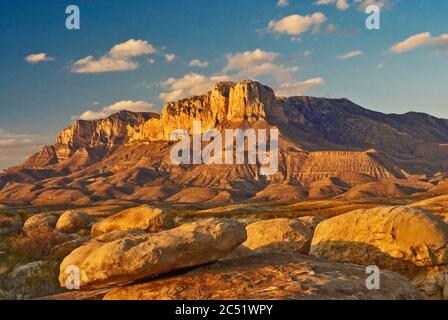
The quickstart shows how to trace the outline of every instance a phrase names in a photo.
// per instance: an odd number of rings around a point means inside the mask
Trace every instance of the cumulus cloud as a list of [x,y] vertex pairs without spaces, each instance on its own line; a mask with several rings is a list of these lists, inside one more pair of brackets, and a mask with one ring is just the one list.
[[85,120],[96,120],[105,118],[113,114],[123,110],[135,112],[155,112],[156,108],[150,103],[145,101],[134,101],[131,100],[127,101],[120,101],[108,106],[104,108],[99,111],[95,111],[89,110],[80,115],[78,119]]
[[371,5],[374,5],[378,7],[382,10],[387,9],[389,8],[392,2],[392,0],[354,0],[354,2],[357,6],[358,10],[364,12],[367,7]]
[[325,80],[319,77],[318,77],[316,78],[310,79],[305,81],[297,82],[289,82],[283,83],[278,86],[275,91],[277,96],[294,96],[301,95],[315,87],[325,84]]
[[23,162],[27,157],[39,150],[40,147],[45,144],[49,144],[51,140],[41,137],[37,136],[13,133],[6,130],[0,129],[0,169],[19,164]]
[[111,48],[107,54],[97,59],[90,55],[75,62],[71,67],[71,71],[75,73],[98,73],[122,71],[134,70],[139,67],[138,63],[132,60],[132,58],[144,55],[148,55],[156,52],[156,50],[149,42],[141,40],[130,39],[128,41],[118,44]]
[[25,57],[26,62],[33,64],[41,62],[46,62],[55,60],[54,59],[54,58],[49,56],[45,53],[39,53],[35,54],[31,54]]
[[327,5],[332,4],[336,5],[336,8],[343,11],[349,8],[349,4],[347,0],[319,0],[314,3],[317,5]]
[[389,49],[395,54],[399,54],[411,51],[421,47],[429,46],[441,48],[441,49],[448,48],[448,34],[443,34],[434,38],[429,32],[425,32],[418,34],[414,35],[396,44]]
[[227,58],[227,66],[223,69],[226,71],[236,69],[248,68],[263,64],[269,63],[273,61],[279,57],[278,53],[264,51],[258,48],[257,50],[233,54],[228,54],[226,58]]
[[288,0],[277,0],[277,6],[280,7],[284,7],[288,6],[289,2]]
[[312,30],[313,32],[317,32],[322,24],[326,21],[326,17],[322,12],[317,12],[311,15],[302,16],[297,14],[288,16],[283,18],[279,20],[271,20],[268,25],[268,29],[275,32],[297,36]]
[[359,51],[354,51],[348,52],[342,55],[337,56],[337,59],[340,60],[346,60],[361,56],[363,55],[363,52],[358,50]]
[[[295,61],[297,59],[282,60],[278,53],[265,51],[256,48],[255,50],[229,54],[226,56],[227,60],[227,64],[222,71],[212,75],[207,75],[195,73],[190,73],[178,78],[171,78],[163,82],[161,86],[167,89],[159,95],[159,98],[165,102],[178,100],[186,97],[203,94],[212,89],[217,82],[228,81],[240,81],[246,79],[253,79],[257,80],[261,76],[265,77],[264,80],[268,79],[267,83],[284,95],[289,93],[300,94],[314,87],[324,83],[323,79],[319,78],[312,79],[305,81],[299,81],[295,80],[295,73],[300,69],[296,66],[288,66],[286,63]],[[307,51],[300,57],[308,57],[312,52]]]
[[176,55],[171,53],[172,54],[167,54],[165,55],[165,59],[167,62],[171,62],[176,59]]
[[204,68],[208,66],[209,64],[210,63],[206,61],[202,61],[198,59],[197,59],[190,61],[189,66]]
[[159,95],[160,99],[166,102],[178,100],[186,97],[204,94],[206,92],[211,90],[216,83],[224,81],[229,81],[232,79],[228,76],[223,74],[221,75],[217,75],[207,76],[202,74],[194,73],[189,73],[180,78],[170,78],[163,82],[162,86],[169,88],[169,92],[163,92]]
[[354,1],[346,0],[317,0],[313,3],[316,5],[334,5],[338,10],[344,11],[350,8],[350,3],[352,2],[355,8],[356,8],[360,11],[364,12],[367,7],[371,5],[375,5],[381,9],[388,9],[393,1],[391,0],[352,0]]

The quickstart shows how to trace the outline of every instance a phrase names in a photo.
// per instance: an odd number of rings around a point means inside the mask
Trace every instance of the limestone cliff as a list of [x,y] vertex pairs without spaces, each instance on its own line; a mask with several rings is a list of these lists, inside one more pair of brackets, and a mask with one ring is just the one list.
[[61,131],[57,138],[55,146],[57,157],[59,161],[63,161],[74,155],[76,151],[82,148],[87,149],[101,146],[108,147],[120,146],[127,143],[134,133],[138,132],[142,124],[151,118],[157,118],[159,115],[148,113],[134,113],[126,111],[122,111],[104,119],[89,121],[80,120],[76,121],[70,126]]
[[165,104],[161,114],[160,119],[151,119],[142,125],[142,129],[131,137],[130,141],[156,141],[163,140],[168,141],[171,133],[177,129],[184,129],[192,132],[193,121],[200,121],[203,130],[214,128],[221,129],[233,123],[239,124],[244,121],[252,123],[266,116],[273,109],[277,107],[275,95],[272,89],[254,81],[247,80],[239,83],[226,82],[216,84],[211,91],[201,96],[197,96]]
[[[225,82],[216,84],[211,91],[203,95],[166,103],[160,115],[123,111],[103,119],[91,121],[77,121],[60,133],[54,145],[45,147],[22,164],[0,173],[0,203],[32,205],[72,203],[80,205],[111,201],[187,201],[228,201],[252,198],[262,190],[271,193],[278,187],[278,194],[284,194],[284,185],[295,194],[311,197],[339,196],[345,193],[351,197],[369,194],[400,196],[421,192],[433,188],[431,176],[439,172],[448,172],[448,121],[423,114],[388,115],[366,109],[346,99],[333,99],[306,97],[278,98],[272,89],[254,81],[247,80],[239,83]],[[232,128],[261,128],[276,127],[280,130],[278,172],[269,176],[260,176],[257,165],[173,165],[170,160],[171,144],[168,140],[173,130],[180,129],[191,130],[195,120],[201,122],[202,130]]]

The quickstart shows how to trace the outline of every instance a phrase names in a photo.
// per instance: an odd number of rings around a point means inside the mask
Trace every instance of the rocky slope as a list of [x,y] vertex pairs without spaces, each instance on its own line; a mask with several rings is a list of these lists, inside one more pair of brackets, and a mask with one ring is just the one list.
[[[391,189],[390,197],[395,197],[429,190],[441,182],[435,178],[448,171],[448,120],[440,119],[424,114],[387,115],[365,109],[346,99],[332,99],[305,97],[277,98],[273,90],[256,82],[248,80],[238,83],[219,83],[207,94],[165,104],[162,114],[121,112],[102,120],[80,121],[61,131],[54,145],[45,147],[22,164],[0,173],[0,203],[10,205],[90,204],[111,201],[137,202],[157,200],[203,202],[222,202],[250,199],[273,185],[291,183],[298,188],[299,198],[337,196],[365,183],[381,183],[386,180],[400,186],[405,184],[406,192],[401,193]],[[173,165],[170,160],[170,150],[173,144],[168,140],[172,131],[181,128],[191,131],[195,120],[201,121],[202,130],[233,128],[279,128],[279,172],[270,176],[260,176],[258,165]],[[369,192],[352,192],[349,197],[370,197]],[[196,188],[203,188],[200,197]],[[390,196],[386,191],[381,196]]]

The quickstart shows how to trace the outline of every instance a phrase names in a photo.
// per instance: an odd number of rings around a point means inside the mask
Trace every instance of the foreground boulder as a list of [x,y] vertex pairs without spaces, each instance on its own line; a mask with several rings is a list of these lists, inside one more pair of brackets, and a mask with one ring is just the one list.
[[148,232],[157,232],[173,228],[174,226],[174,221],[172,215],[168,214],[157,208],[146,205],[129,209],[109,217],[95,224],[92,229],[92,237],[96,237],[103,234],[118,230],[142,230]]
[[246,228],[247,232],[247,240],[242,245],[256,252],[287,252],[308,254],[313,233],[311,229],[306,224],[300,220],[296,219],[279,218],[279,219],[262,220],[248,225]]
[[93,241],[75,250],[64,259],[60,267],[60,274],[59,279],[61,286],[65,287],[67,275],[66,271],[68,266],[73,265],[80,268],[80,285],[82,289],[97,288],[102,288],[118,284],[127,283],[134,280],[162,274],[177,270],[200,265],[216,261],[224,257],[234,250],[237,246],[246,240],[246,231],[243,224],[237,221],[229,219],[209,219],[189,224],[186,224],[176,228],[158,233],[132,236],[110,242]]
[[29,237],[35,236],[36,233],[49,231],[53,231],[55,227],[58,220],[57,216],[46,214],[37,214],[27,219],[23,226],[23,232]]
[[8,291],[14,294],[16,299],[25,299],[54,294],[62,291],[57,285],[57,275],[58,263],[54,261],[36,261],[27,264],[18,266],[11,272],[7,276],[8,281],[7,286]]
[[56,225],[56,230],[63,233],[75,233],[87,228],[89,228],[92,220],[90,216],[86,212],[74,210],[70,210],[63,213],[59,218]]
[[314,232],[314,231],[319,223],[320,223],[326,219],[325,217],[317,216],[306,216],[297,218],[299,220],[303,222]]
[[365,268],[357,266],[324,261],[298,254],[262,254],[231,260],[221,261],[215,264],[201,267],[186,274],[123,287],[111,290],[105,297],[106,300],[266,300],[270,299],[313,300],[323,299],[342,300],[350,300],[357,299],[370,300],[423,299],[422,294],[410,283],[403,277],[393,272],[385,270],[381,271],[381,286],[379,290],[368,290],[366,286],[366,273]]
[[111,231],[113,232],[103,234],[90,240],[90,242],[99,243],[106,243],[114,241],[132,237],[146,234],[146,232],[141,230],[117,230],[115,231]]
[[394,270],[406,270],[415,267],[425,267],[448,264],[448,225],[428,211],[416,207],[401,206],[397,207],[384,207],[350,212],[321,222],[317,227],[312,241],[310,254],[314,256],[324,258],[332,261],[347,262],[363,265],[375,264],[382,267]]
[[428,211],[415,207],[401,206],[399,207],[385,207],[366,210],[359,210],[341,215],[322,222],[317,227],[311,245],[310,254],[314,256],[337,262],[348,262],[360,265],[374,265],[398,272],[410,279],[429,299],[448,299],[448,225]]
[[424,268],[423,267],[403,275],[410,279],[413,284],[423,292],[428,299],[435,300],[448,300],[448,265],[446,266],[441,266]]

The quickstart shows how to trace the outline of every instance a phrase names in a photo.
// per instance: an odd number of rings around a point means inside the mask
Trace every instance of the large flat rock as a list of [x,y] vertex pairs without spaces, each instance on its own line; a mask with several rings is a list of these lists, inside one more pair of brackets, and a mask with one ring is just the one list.
[[221,261],[212,265],[204,266],[184,274],[114,289],[105,296],[105,300],[220,300],[287,299],[310,300],[330,299],[334,300],[371,299],[393,300],[400,299],[423,299],[422,293],[403,277],[391,271],[381,270],[380,290],[368,290],[366,284],[367,275],[365,268],[353,265],[330,262],[298,254],[261,254],[242,258]]

